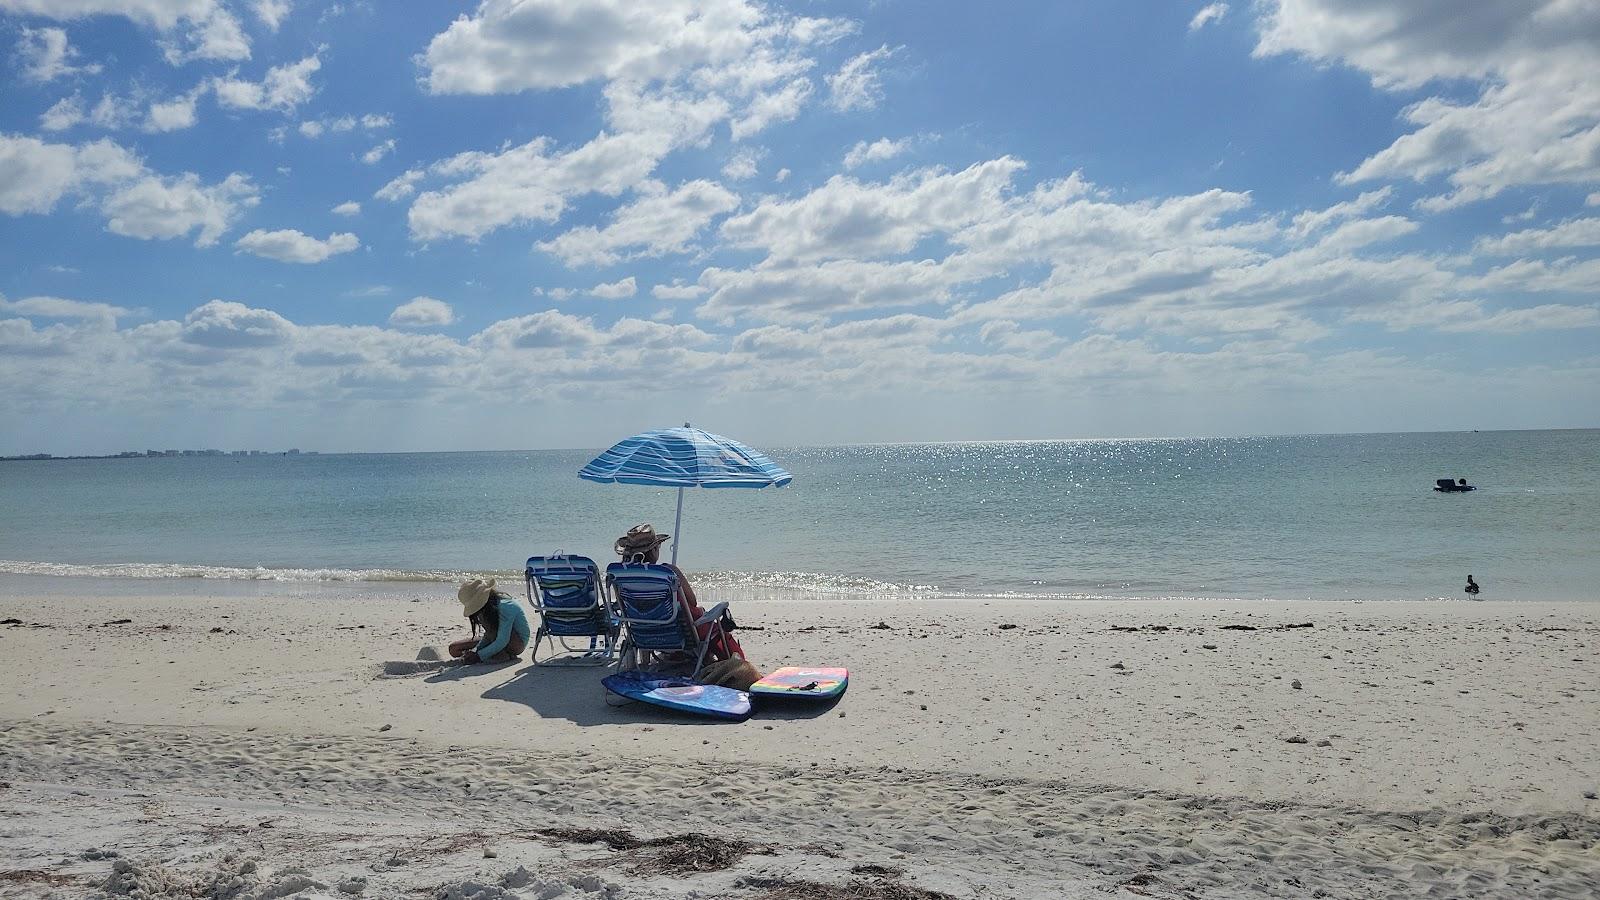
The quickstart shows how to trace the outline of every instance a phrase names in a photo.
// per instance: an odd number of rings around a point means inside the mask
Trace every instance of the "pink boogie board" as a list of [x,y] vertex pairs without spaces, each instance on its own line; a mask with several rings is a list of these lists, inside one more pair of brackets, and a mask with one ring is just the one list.
[[848,686],[848,669],[841,667],[783,667],[769,673],[750,686],[749,692],[752,696],[809,699],[833,699],[843,694]]

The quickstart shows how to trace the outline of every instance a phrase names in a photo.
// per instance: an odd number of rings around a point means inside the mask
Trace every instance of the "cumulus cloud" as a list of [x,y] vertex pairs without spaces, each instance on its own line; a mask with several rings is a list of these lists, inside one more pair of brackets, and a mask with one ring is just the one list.
[[[541,138],[494,153],[468,152],[435,164],[429,171],[457,180],[445,187],[418,195],[410,209],[408,220],[413,239],[428,240],[446,237],[478,238],[505,225],[556,221],[572,198],[591,193],[614,196],[644,180],[671,145],[663,136],[648,134],[601,134],[589,143],[565,152],[554,151],[549,140]],[[384,187],[379,196],[403,197],[417,182],[406,174],[407,181]]]
[[373,165],[377,163],[394,150],[396,146],[396,139],[390,138],[371,148],[362,155],[361,160],[364,164]]
[[286,19],[292,8],[292,0],[253,0],[251,7],[257,19],[271,32],[276,32],[282,23]]
[[313,96],[317,90],[310,79],[321,67],[319,56],[314,54],[293,63],[288,63],[270,68],[262,80],[258,82],[238,78],[237,74],[213,79],[211,85],[218,102],[226,108],[290,112]]
[[1560,248],[1587,247],[1600,247],[1600,218],[1570,219],[1551,227],[1523,230],[1496,238],[1482,237],[1475,243],[1475,250],[1479,253],[1498,256],[1531,253]]
[[172,239],[196,232],[195,246],[204,247],[214,245],[245,210],[259,203],[258,191],[248,177],[236,173],[214,185],[205,185],[193,172],[177,176],[148,176],[118,189],[106,196],[101,205],[109,230],[118,234],[143,239]]
[[361,211],[361,207],[359,203],[354,201],[348,201],[339,204],[331,209],[332,214],[348,217],[359,215]]
[[667,300],[692,300],[704,295],[706,289],[698,284],[685,284],[680,281],[675,281],[671,284],[658,284],[652,287],[651,293],[656,299]]
[[395,308],[389,318],[389,324],[404,327],[430,327],[451,325],[456,319],[452,307],[446,302],[425,296],[418,296]]
[[25,79],[37,82],[47,82],[63,77],[79,74],[95,74],[103,70],[100,64],[75,65],[74,61],[79,57],[78,51],[70,45],[66,31],[60,28],[46,27],[37,29],[23,28],[16,49],[16,58]]
[[753,148],[742,147],[732,155],[721,169],[723,176],[734,181],[744,180],[754,177],[758,171],[758,164],[764,153]]
[[910,140],[892,140],[887,137],[870,143],[863,141],[858,142],[844,155],[843,164],[846,169],[852,170],[870,162],[885,161],[904,153],[909,147]]
[[198,100],[204,93],[203,86],[170,100],[154,102],[149,106],[143,127],[146,132],[167,132],[185,129],[193,126],[197,121],[196,108]]
[[642,197],[617,209],[608,225],[602,228],[587,226],[571,230],[550,241],[538,243],[537,248],[560,258],[567,265],[610,265],[627,258],[656,257],[685,251],[689,243],[716,216],[734,209],[738,204],[738,197],[717,183],[705,180],[685,182],[672,192],[655,183],[647,184]]
[[1229,10],[1229,5],[1224,2],[1214,2],[1200,9],[1191,19],[1188,26],[1189,32],[1195,32],[1209,24],[1220,21]]
[[60,131],[70,129],[86,120],[81,96],[75,94],[60,99],[40,115],[40,128],[47,131]]
[[1374,4],[1364,0],[1270,0],[1263,17],[1256,55],[1293,53],[1319,61],[1347,64],[1367,74],[1380,89],[1407,91],[1464,80],[1477,85],[1477,97],[1464,100],[1442,93],[1411,104],[1403,114],[1409,131],[1338,179],[1343,183],[1404,179],[1422,182],[1443,176],[1449,191],[1421,202],[1422,209],[1437,211],[1492,197],[1513,186],[1545,184],[1593,184],[1600,181],[1600,83],[1590,74],[1600,69],[1600,5],[1571,2],[1477,4],[1469,17],[1430,2]]
[[416,192],[416,186],[426,174],[423,170],[408,170],[390,181],[373,194],[374,198],[391,202],[395,202],[405,199]]
[[253,308],[237,302],[212,300],[192,311],[185,317],[180,338],[185,342],[202,346],[223,349],[263,347],[286,343],[290,339],[294,330],[293,324],[277,313],[270,310]]
[[156,29],[163,35],[164,53],[167,61],[175,65],[195,60],[244,60],[250,57],[250,44],[232,13],[217,0],[0,0],[0,10],[62,21],[71,21],[97,16],[119,16]]
[[49,296],[36,296],[11,301],[0,295],[0,313],[10,313],[23,316],[56,319],[102,320],[111,322],[135,314],[132,310],[100,302],[89,302]]
[[325,239],[318,239],[292,229],[269,231],[257,229],[247,233],[234,243],[238,250],[262,257],[290,263],[311,264],[319,263],[335,255],[351,252],[359,248],[360,242],[356,235],[349,233],[334,233]]
[[874,50],[857,55],[844,63],[839,70],[826,78],[829,91],[828,105],[838,111],[864,110],[875,108],[882,99],[881,77],[877,67],[894,55],[895,51],[884,45]]
[[637,292],[636,278],[632,275],[615,282],[598,284],[589,290],[590,295],[599,299],[623,299],[633,297]]
[[35,138],[0,134],[0,211],[12,215],[49,212],[65,194],[99,190],[106,185],[130,181],[145,171],[142,162],[125,149],[107,139],[78,146],[45,142]]

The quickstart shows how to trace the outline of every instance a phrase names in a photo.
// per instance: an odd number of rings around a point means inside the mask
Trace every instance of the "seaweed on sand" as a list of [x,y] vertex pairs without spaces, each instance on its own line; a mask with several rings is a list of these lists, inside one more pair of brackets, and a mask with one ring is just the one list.
[[731,867],[750,854],[771,855],[777,852],[777,847],[695,833],[689,833],[644,840],[623,829],[548,828],[536,830],[537,834],[547,839],[569,843],[603,843],[614,851],[625,853],[633,861],[627,872],[637,876],[671,875],[721,871]]
[[879,876],[868,878],[857,877],[842,885],[830,884],[802,879],[753,877],[740,879],[740,886],[762,890],[756,900],[956,900],[952,895],[900,883],[892,878]]

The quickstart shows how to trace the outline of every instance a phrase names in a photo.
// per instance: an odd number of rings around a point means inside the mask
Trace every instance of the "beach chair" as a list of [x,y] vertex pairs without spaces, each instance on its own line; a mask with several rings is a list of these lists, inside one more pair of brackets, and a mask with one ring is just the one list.
[[[539,617],[539,626],[530,644],[534,665],[545,665],[559,660],[568,665],[609,665],[616,661],[620,624],[596,563],[588,557],[557,554],[527,558],[525,580],[530,607]],[[548,643],[550,652],[542,663],[537,659],[541,642]]]
[[620,654],[622,670],[645,668],[648,664],[663,663],[674,657],[694,662],[688,677],[693,680],[712,659],[714,646],[724,648],[727,652],[714,655],[740,655],[727,632],[733,627],[727,603],[718,603],[695,618],[681,591],[677,573],[669,565],[619,562],[607,566],[605,582],[616,603],[624,633]]

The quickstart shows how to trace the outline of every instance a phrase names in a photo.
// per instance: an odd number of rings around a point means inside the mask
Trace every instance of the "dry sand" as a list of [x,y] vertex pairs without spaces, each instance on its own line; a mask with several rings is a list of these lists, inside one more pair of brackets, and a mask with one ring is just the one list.
[[[698,722],[642,706],[608,707],[595,669],[472,668],[406,678],[380,678],[381,663],[458,635],[448,586],[409,585],[342,596],[184,588],[184,597],[135,582],[100,582],[89,597],[21,580],[0,601],[0,650],[16,685],[0,706],[0,896],[613,898],[764,897],[1595,897],[1600,880],[1600,604],[1160,602],[735,603],[746,649],[760,668],[806,663],[850,666],[853,686],[838,705],[765,711],[743,724]],[[609,829],[613,844],[560,842],[542,829]],[[634,847],[615,832],[673,842]]]

